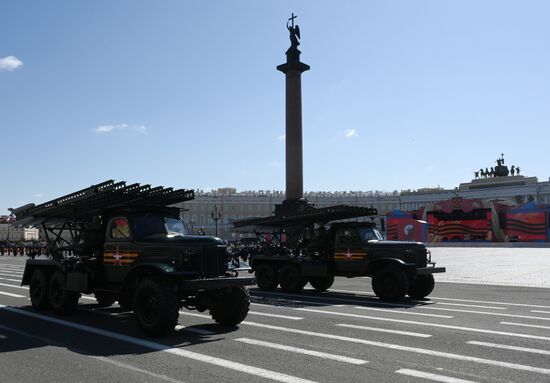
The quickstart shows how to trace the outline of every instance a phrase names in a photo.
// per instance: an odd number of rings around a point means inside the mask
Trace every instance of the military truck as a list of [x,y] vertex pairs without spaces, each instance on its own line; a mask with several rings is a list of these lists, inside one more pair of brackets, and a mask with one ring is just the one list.
[[28,285],[32,307],[38,310],[52,309],[56,314],[68,314],[74,311],[82,294],[94,294],[99,306],[111,306],[116,300],[123,309],[133,311],[138,326],[149,336],[162,336],[172,331],[176,326],[180,307],[202,311],[209,310],[213,320],[222,325],[237,325],[247,316],[250,300],[246,286],[254,284],[253,277],[239,277],[238,272],[243,270],[233,266],[229,261],[225,241],[215,237],[190,235],[180,217],[180,210],[168,206],[195,198],[193,190],[154,187],[110,180],[37,206],[30,204],[11,210],[17,217],[16,224],[40,226],[47,237],[48,254],[27,259],[21,285]]
[[391,241],[384,240],[373,222],[354,222],[349,219],[365,216],[373,217],[377,215],[377,209],[342,205],[324,208],[315,208],[307,204],[299,203],[290,208],[269,217],[243,220],[234,223],[237,228],[252,227],[258,238],[259,246],[252,247],[248,255],[250,266],[256,277],[258,288],[269,291],[273,290],[280,286],[284,292],[300,292],[308,282],[316,291],[325,291],[331,287],[336,276],[353,277],[371,277],[373,291],[381,299],[387,301],[396,301],[408,296],[415,299],[420,299],[429,295],[434,287],[433,273],[445,272],[445,267],[436,267],[424,243]]

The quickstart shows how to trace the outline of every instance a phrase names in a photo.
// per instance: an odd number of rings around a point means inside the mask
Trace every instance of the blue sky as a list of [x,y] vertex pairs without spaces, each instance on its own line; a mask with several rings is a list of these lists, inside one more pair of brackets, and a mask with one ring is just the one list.
[[284,75],[274,68],[284,62],[289,42],[285,21],[294,11],[302,33],[302,60],[312,67],[303,77],[304,190],[396,190],[434,186],[453,187],[472,178],[474,170],[492,166],[502,151],[508,164],[520,165],[523,174],[548,180],[547,154],[550,141],[550,2],[546,1],[247,1],[4,1],[0,2],[0,143],[3,153],[0,195],[0,214],[24,203],[39,203],[107,179],[198,189],[232,186],[239,190],[284,189]]

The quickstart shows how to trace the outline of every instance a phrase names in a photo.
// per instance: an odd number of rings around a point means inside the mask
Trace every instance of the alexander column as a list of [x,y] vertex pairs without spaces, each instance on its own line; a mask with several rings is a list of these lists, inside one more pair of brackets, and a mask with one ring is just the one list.
[[303,170],[302,147],[302,116],[301,93],[301,76],[302,72],[309,70],[310,66],[300,61],[300,56],[301,52],[298,48],[300,36],[300,31],[298,25],[294,25],[294,20],[297,16],[293,14],[286,24],[290,34],[291,47],[286,51],[287,62],[276,67],[286,75],[286,151],[285,155],[286,181],[286,201],[297,201],[303,197]]

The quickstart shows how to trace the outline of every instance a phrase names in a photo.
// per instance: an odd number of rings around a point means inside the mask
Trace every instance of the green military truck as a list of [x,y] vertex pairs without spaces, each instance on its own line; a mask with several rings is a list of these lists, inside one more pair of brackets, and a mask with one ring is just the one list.
[[254,277],[238,277],[239,268],[229,261],[225,242],[215,237],[189,235],[177,209],[168,206],[194,198],[194,191],[136,184],[128,185],[110,180],[40,205],[31,204],[11,210],[17,217],[16,224],[40,226],[47,237],[48,254],[29,258],[26,263],[21,285],[28,285],[32,306],[38,310],[52,309],[56,314],[68,314],[76,309],[81,294],[94,294],[100,306],[111,306],[116,300],[123,309],[133,311],[137,324],[148,336],[162,336],[174,330],[181,307],[203,311],[208,310],[215,321],[223,325],[237,325],[247,316],[250,300],[246,286],[254,284]]
[[435,267],[429,251],[423,243],[384,240],[372,222],[354,222],[349,220],[356,217],[377,215],[377,209],[342,205],[318,209],[303,203],[294,204],[294,208],[269,217],[243,220],[234,223],[237,228],[253,227],[260,243],[248,251],[249,264],[255,273],[258,288],[269,291],[276,289],[279,285],[284,292],[300,292],[308,282],[316,291],[325,291],[331,287],[336,276],[351,277],[371,277],[373,291],[381,300],[394,301],[402,299],[407,295],[412,298],[419,299],[426,297],[432,292],[435,282],[432,274],[446,271],[444,267]]

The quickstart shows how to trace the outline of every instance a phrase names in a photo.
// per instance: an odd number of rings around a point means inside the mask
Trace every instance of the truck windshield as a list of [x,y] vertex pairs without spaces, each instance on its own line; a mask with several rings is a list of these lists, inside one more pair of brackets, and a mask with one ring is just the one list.
[[173,217],[155,213],[147,213],[145,214],[138,214],[133,216],[131,220],[132,231],[136,240],[158,239],[165,238],[170,238],[187,235],[187,232],[184,224],[180,219]]
[[367,242],[371,240],[383,240],[383,238],[381,234],[376,229],[367,227],[362,227],[364,228],[359,228],[358,230],[361,240]]

